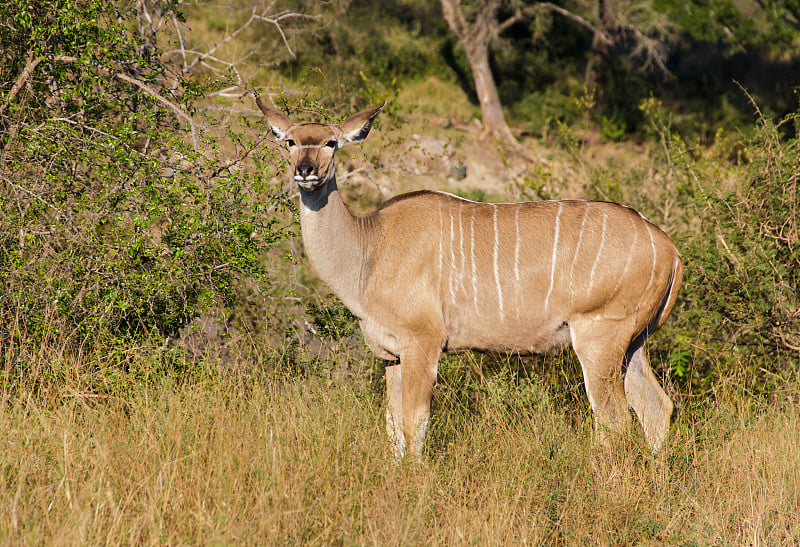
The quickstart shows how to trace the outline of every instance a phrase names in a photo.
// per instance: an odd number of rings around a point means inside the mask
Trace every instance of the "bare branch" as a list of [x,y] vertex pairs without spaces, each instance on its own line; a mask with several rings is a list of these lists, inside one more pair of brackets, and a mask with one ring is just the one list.
[[514,15],[509,18],[503,22],[498,24],[495,29],[495,34],[499,35],[500,34],[516,23],[525,19],[525,15],[523,14],[521,10],[517,9]]
[[43,60],[43,57],[34,57],[34,53],[32,49],[26,57],[26,65],[9,92],[0,106],[0,115],[3,114],[8,106],[14,99],[20,90],[28,80],[38,64]]
[[261,16],[256,16],[257,19],[274,25],[280,34],[286,47],[293,59],[297,58],[290,46],[282,27],[281,28],[280,22],[285,19],[292,18],[320,19],[320,16],[314,16],[296,13],[285,13],[272,18]]
[[189,72],[199,63],[207,57],[213,56],[216,51],[232,40],[249,26],[255,19],[255,8],[254,8],[250,18],[240,27],[232,33],[228,34],[223,40],[216,45],[208,52],[197,57],[187,66],[186,66],[177,74],[173,83],[173,89],[177,88],[179,84],[180,76]]
[[113,72],[112,75],[121,80],[133,84],[151,96],[156,100],[171,110],[179,117],[185,120],[189,126],[192,135],[193,147],[198,148],[198,141],[195,121],[178,106],[166,99],[156,91],[151,88],[146,84],[137,79],[118,72]]
[[179,42],[181,47],[180,51],[182,54],[184,71],[187,67],[186,48],[186,44],[181,32],[177,19],[173,13],[171,18],[174,27],[178,36]]
[[35,199],[56,212],[59,217],[63,217],[63,212],[57,207],[53,205],[42,197],[21,185],[15,183],[9,179],[2,175],[0,175],[0,180],[1,180],[10,186],[22,192],[27,194],[31,197]]
[[[196,124],[190,116],[177,105],[171,102],[165,98],[155,90],[140,80],[126,74],[96,65],[96,69],[128,83],[134,85],[152,97],[157,101],[172,111],[180,118],[186,122],[190,129],[192,137],[193,147],[198,148],[198,142]],[[53,61],[72,62],[77,62],[79,58],[68,56],[54,56]]]
[[[288,11],[271,13],[276,2],[273,2],[260,11],[254,7],[251,12],[249,18],[240,26],[231,32],[227,32],[224,38],[207,52],[203,53],[195,51],[196,57],[190,62],[186,59],[183,67],[176,75],[171,87],[176,90],[180,83],[180,77],[195,69],[198,65],[202,66],[208,60],[219,63],[226,67],[236,69],[236,62],[229,62],[223,61],[215,55],[221,48],[233,40],[256,21],[261,21],[275,26],[279,33],[283,42],[292,58],[297,58],[290,45],[282,24],[289,19],[320,19],[321,15],[310,15]],[[181,46],[182,50],[176,51],[184,55],[191,52],[185,48],[185,43],[181,39]],[[241,75],[236,71],[238,83],[242,83]]]
[[586,19],[570,11],[549,2],[541,2],[536,4],[536,8],[546,8],[572,20],[578,23],[593,32],[602,32],[609,41],[611,38],[604,34],[606,33],[599,30],[596,26]]
[[464,18],[461,8],[461,0],[441,0],[443,15],[448,24],[451,29],[459,38],[463,38],[467,33],[467,24]]

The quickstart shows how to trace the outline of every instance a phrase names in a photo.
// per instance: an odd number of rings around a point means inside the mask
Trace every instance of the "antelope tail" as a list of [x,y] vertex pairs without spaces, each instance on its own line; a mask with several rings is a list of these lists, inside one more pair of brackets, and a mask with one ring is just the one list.
[[645,329],[633,339],[625,355],[622,366],[622,374],[625,375],[631,358],[634,352],[643,345],[647,337],[661,327],[675,304],[682,280],[683,272],[683,266],[679,256],[676,254],[672,269],[665,293],[659,306]]

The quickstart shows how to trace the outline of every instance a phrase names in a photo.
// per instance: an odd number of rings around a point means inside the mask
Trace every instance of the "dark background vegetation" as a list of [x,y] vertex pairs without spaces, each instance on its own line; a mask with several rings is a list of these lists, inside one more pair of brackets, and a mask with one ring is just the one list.
[[[45,346],[89,356],[104,370],[128,371],[137,347],[144,362],[179,375],[192,374],[203,349],[188,352],[184,330],[212,309],[225,325],[218,339],[263,347],[241,352],[306,375],[326,367],[306,349],[310,335],[297,324],[314,324],[313,335],[356,346],[352,318],[333,301],[283,288],[287,269],[305,267],[283,257],[292,252],[292,203],[281,181],[281,157],[264,145],[262,124],[209,106],[249,103],[217,92],[230,85],[266,85],[281,105],[329,119],[386,98],[394,101],[408,84],[434,78],[475,98],[468,62],[443,19],[438,1],[287,2],[282,8],[319,17],[294,21],[286,34],[293,55],[278,55],[285,44],[266,26],[249,28],[242,36],[256,47],[246,56],[253,76],[242,80],[242,71],[181,70],[174,34],[142,31],[140,2],[0,2],[0,284],[0,358],[4,395],[24,384],[43,386],[56,374],[38,357]],[[661,210],[667,201],[674,212],[667,227],[688,265],[683,290],[672,319],[654,341],[654,361],[682,393],[702,392],[733,376],[746,379],[747,390],[764,393],[796,376],[800,359],[800,243],[798,239],[797,140],[800,37],[797,2],[659,2],[619,4],[669,22],[667,72],[643,71],[630,56],[622,53],[600,67],[599,88],[585,89],[591,39],[590,31],[559,15],[538,15],[511,27],[492,44],[492,67],[506,114],[518,135],[568,152],[578,129],[598,132],[606,142],[649,143],[648,172],[610,167],[589,174],[586,197],[614,197],[647,212]],[[146,6],[187,23],[198,48],[224,29],[223,16],[207,7],[157,1]],[[301,301],[300,320],[257,308],[272,298]],[[414,119],[417,104],[390,102],[390,113],[400,121]],[[251,8],[234,1],[224,17],[245,22]],[[589,16],[595,4],[564,1],[563,7]],[[662,184],[659,192],[641,192],[643,185]],[[92,389],[108,389],[103,380]]]

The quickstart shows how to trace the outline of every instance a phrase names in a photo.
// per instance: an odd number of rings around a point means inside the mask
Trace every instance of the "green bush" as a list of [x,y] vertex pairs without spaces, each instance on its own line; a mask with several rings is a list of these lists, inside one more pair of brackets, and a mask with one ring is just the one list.
[[[62,339],[106,336],[139,341],[151,335],[173,336],[205,307],[215,305],[231,306],[237,301],[236,279],[242,275],[258,279],[265,277],[264,250],[288,233],[273,212],[290,206],[285,195],[269,182],[279,161],[242,132],[221,130],[214,120],[193,111],[210,89],[208,82],[189,76],[175,77],[176,67],[161,61],[158,39],[138,31],[134,8],[93,0],[0,3],[2,56],[0,60],[0,90],[3,96],[0,118],[0,280],[0,320],[4,326],[0,339],[13,335],[33,344],[59,329]],[[180,17],[171,1],[153,7]]]
[[800,112],[793,113],[777,123],[761,115],[752,133],[728,137],[721,130],[717,133],[715,146],[709,151],[694,150],[669,130],[662,109],[650,102],[643,109],[664,146],[666,164],[675,180],[684,227],[677,238],[686,267],[681,296],[668,332],[673,342],[668,359],[674,375],[696,386],[708,385],[725,376],[735,374],[752,380],[752,390],[761,391],[781,384],[797,370],[800,359],[800,233],[797,167],[800,163],[797,137],[786,138],[785,131],[795,134]]

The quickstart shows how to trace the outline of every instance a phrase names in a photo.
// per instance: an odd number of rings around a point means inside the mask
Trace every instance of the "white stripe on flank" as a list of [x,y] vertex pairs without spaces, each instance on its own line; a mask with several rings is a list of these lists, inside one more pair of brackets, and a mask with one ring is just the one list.
[[514,267],[515,279],[518,284],[520,279],[519,270],[519,261],[520,243],[519,216],[519,212],[521,207],[517,206],[515,209],[515,222],[516,238],[514,258]]
[[600,247],[599,248],[594,262],[590,274],[589,287],[587,292],[590,292],[593,285],[596,268],[599,263],[602,252],[604,247],[607,224],[607,213],[604,213],[602,226]]
[[555,223],[555,232],[554,239],[551,262],[551,270],[550,285],[545,299],[544,308],[546,314],[549,306],[549,301],[554,285],[554,279],[560,231],[560,220],[563,204],[559,202],[559,207]]
[[644,292],[644,295],[648,294],[649,290],[653,283],[656,269],[656,250],[652,233],[649,223],[645,223],[650,239],[653,256],[653,260],[650,279],[647,287]]
[[576,246],[575,253],[571,266],[569,277],[570,283],[570,299],[572,295],[572,292],[574,269],[578,259],[580,249],[582,245],[582,239],[586,225],[588,217],[589,211],[589,204],[587,201],[584,215],[581,226]]
[[521,288],[520,283],[519,262],[520,246],[519,213],[521,206],[516,206],[515,209],[515,236],[516,234],[514,257],[515,291],[516,296],[515,315],[518,320],[520,317],[520,311],[522,307],[522,298],[523,294]]
[[471,212],[470,227],[470,249],[471,259],[472,279],[473,297],[476,313],[479,313],[477,283],[477,271],[475,257],[474,221],[475,210],[473,208]]
[[501,287],[498,263],[499,247],[499,234],[497,220],[497,213],[498,205],[493,204],[494,211],[493,215],[494,231],[494,270],[495,278],[498,294],[499,310],[501,322],[504,322],[504,312],[502,288]]
[[623,270],[619,278],[616,286],[610,297],[613,297],[617,293],[625,279],[634,255],[638,241],[638,235],[637,224],[635,217],[631,217],[633,232],[633,238],[628,257]]
[[653,256],[653,262],[652,266],[650,279],[646,288],[642,294],[637,305],[637,312],[640,307],[643,300],[646,298],[653,283],[656,269],[656,250],[652,232],[650,229],[650,224],[645,222],[645,226],[648,232],[650,239]]
[[466,290],[464,282],[465,264],[464,240],[463,236],[462,215],[463,205],[462,203],[459,207],[458,217],[459,221],[459,244],[461,257],[461,261],[459,271],[459,285],[461,290],[466,294]]
[[455,305],[455,294],[453,285],[454,285],[455,257],[453,245],[454,239],[454,225],[452,213],[451,211],[449,215],[450,219],[450,260],[449,283],[449,288],[453,304]]
[[439,275],[439,291],[441,291],[442,280],[443,270],[443,249],[442,247],[443,243],[444,231],[442,210],[442,206],[440,201],[439,208],[440,229],[439,244],[439,270],[438,268]]

